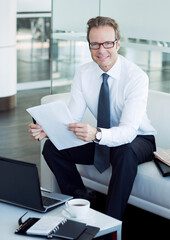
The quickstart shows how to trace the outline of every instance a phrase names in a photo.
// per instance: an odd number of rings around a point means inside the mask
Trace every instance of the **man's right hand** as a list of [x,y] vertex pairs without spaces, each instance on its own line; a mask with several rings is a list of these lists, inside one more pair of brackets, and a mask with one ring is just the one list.
[[41,126],[37,123],[36,124],[32,123],[30,124],[29,125],[29,130],[28,130],[31,136],[34,140],[40,140],[40,141],[46,137],[47,137],[46,133],[42,130]]

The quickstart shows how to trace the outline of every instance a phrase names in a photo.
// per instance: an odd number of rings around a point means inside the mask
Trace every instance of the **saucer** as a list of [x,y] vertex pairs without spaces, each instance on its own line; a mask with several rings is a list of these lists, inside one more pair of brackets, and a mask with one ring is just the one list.
[[72,217],[67,211],[63,209],[62,211],[62,215],[67,219],[72,220],[86,220],[94,216],[95,213],[93,209],[89,209],[88,213],[87,213],[86,217]]

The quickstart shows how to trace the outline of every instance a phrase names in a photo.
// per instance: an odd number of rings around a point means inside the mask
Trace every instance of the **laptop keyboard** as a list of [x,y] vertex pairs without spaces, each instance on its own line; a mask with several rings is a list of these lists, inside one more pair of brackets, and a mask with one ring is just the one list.
[[42,197],[43,205],[46,206],[50,206],[57,203],[58,203],[62,201],[50,198],[43,196]]

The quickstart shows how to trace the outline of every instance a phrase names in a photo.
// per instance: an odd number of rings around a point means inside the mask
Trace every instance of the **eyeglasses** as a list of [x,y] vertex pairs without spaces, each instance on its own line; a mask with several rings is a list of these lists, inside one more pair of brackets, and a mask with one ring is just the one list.
[[90,49],[94,50],[98,50],[99,49],[101,45],[106,49],[108,49],[113,48],[116,42],[117,42],[117,38],[115,41],[108,41],[101,43],[94,42],[90,43],[89,44]]

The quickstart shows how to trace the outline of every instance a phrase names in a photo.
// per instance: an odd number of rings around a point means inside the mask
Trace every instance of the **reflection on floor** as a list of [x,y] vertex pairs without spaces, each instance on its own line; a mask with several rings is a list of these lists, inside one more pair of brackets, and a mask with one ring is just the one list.
[[14,110],[4,112],[0,112],[0,156],[2,156],[28,162],[36,163],[39,168],[40,162],[40,144],[38,141],[34,141],[30,136],[28,132],[28,126],[32,121],[30,115],[26,112],[26,108],[40,104],[40,101],[43,96],[50,94],[49,89],[40,89],[36,90],[32,90],[22,91],[18,92],[17,97],[17,106]]

